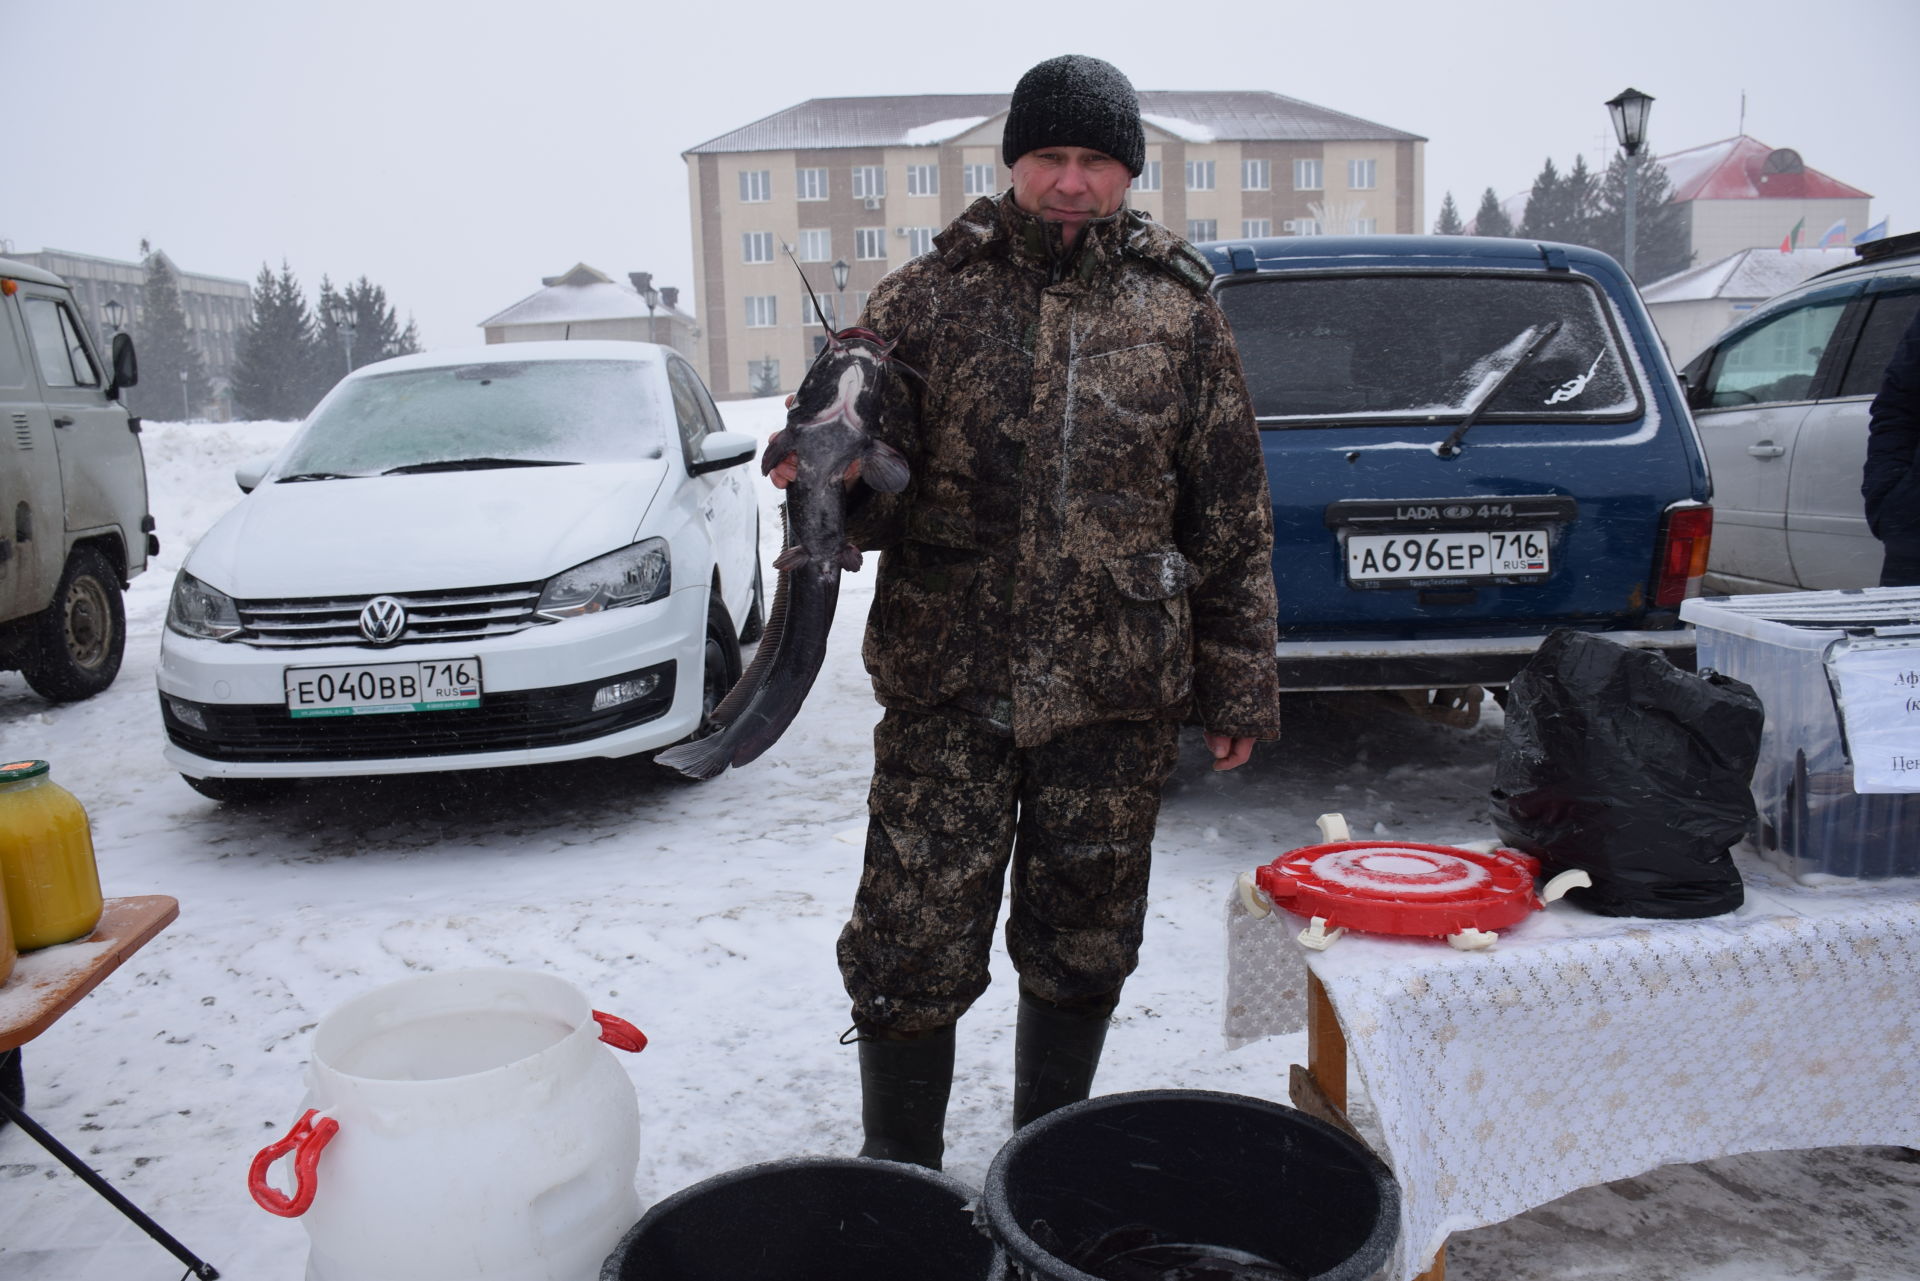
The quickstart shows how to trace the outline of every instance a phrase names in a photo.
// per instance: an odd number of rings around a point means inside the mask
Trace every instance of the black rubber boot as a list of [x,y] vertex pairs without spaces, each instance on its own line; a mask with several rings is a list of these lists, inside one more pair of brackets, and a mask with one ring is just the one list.
[[1060,1107],[1088,1098],[1118,993],[1070,1005],[1055,1004],[1022,989],[1018,1010],[1015,1055],[1014,1126],[1016,1130]]
[[940,1171],[944,1149],[944,1121],[952,1083],[956,1029],[951,1025],[919,1033],[903,1034],[862,1027],[858,1044],[862,1091],[862,1117],[865,1139],[860,1156],[913,1164]]

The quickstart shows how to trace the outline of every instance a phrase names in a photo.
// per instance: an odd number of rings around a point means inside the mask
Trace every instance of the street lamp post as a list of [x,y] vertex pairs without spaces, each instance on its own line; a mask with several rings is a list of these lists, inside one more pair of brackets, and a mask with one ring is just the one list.
[[657,343],[657,336],[655,326],[655,310],[660,296],[657,288],[648,283],[642,291],[642,296],[649,310],[649,343]]
[[352,308],[340,297],[336,295],[326,305],[327,316],[341,336],[346,374],[352,373],[352,346],[356,330]]
[[122,332],[122,324],[125,314],[125,306],[117,299],[109,299],[104,303],[102,308],[106,320],[114,335]]
[[1653,97],[1629,87],[1605,104],[1609,110],[1617,139],[1628,160],[1626,171],[1625,196],[1626,205],[1623,235],[1623,265],[1630,279],[1634,277],[1637,210],[1637,156],[1645,142],[1647,121]]
[[833,264],[831,269],[838,296],[836,311],[837,328],[845,328],[848,324],[845,312],[844,295],[850,272],[850,265],[843,259],[837,259]]
[[181,389],[183,410],[182,422],[190,421],[189,390],[189,375],[187,370],[181,369],[178,374]]

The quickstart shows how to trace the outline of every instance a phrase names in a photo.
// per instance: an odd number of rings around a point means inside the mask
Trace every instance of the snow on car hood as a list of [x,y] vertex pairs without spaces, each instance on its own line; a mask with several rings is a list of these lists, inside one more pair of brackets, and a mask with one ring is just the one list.
[[185,569],[212,586],[239,599],[304,597],[474,587],[536,581],[632,542],[669,468],[663,460],[498,469],[263,485],[221,518],[192,551]]

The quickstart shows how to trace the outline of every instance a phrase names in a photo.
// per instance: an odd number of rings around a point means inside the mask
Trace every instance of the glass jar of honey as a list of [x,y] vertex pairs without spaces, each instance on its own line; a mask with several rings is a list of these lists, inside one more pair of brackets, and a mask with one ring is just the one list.
[[17,953],[13,938],[10,917],[5,905],[4,892],[4,885],[0,882],[0,985],[4,985],[12,973],[17,957]]
[[21,952],[81,938],[91,932],[101,917],[103,902],[87,816],[78,799],[51,779],[47,761],[0,762],[0,892],[4,897],[15,945]]

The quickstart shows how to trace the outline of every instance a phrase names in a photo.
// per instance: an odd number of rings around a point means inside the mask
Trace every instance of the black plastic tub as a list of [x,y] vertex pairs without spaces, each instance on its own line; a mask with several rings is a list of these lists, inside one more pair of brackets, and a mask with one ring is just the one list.
[[976,1191],[949,1177],[917,1166],[857,1158],[797,1158],[740,1168],[692,1185],[655,1204],[625,1235],[602,1266],[601,1281],[906,1281],[1006,1281],[1002,1252],[975,1222]]
[[1281,1281],[1359,1281],[1379,1268],[1393,1248],[1399,1228],[1399,1191],[1389,1171],[1366,1146],[1326,1122],[1268,1100],[1208,1091],[1163,1090],[1106,1095],[1068,1106],[1023,1128],[1001,1150],[991,1165],[982,1205],[986,1220],[1016,1276],[1041,1281],[1116,1281],[1120,1278],[1185,1276],[1211,1262],[1225,1275]]

